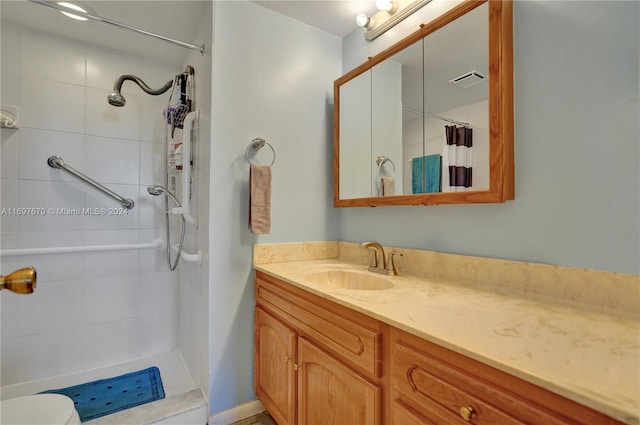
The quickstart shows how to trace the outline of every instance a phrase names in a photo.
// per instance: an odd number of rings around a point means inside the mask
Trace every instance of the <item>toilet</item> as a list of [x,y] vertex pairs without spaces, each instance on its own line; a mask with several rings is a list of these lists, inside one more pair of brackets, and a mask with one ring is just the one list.
[[77,410],[75,409],[73,401],[68,397],[57,394],[37,394],[32,395],[3,400],[1,401],[0,414],[0,423],[10,425],[76,425],[81,423]]

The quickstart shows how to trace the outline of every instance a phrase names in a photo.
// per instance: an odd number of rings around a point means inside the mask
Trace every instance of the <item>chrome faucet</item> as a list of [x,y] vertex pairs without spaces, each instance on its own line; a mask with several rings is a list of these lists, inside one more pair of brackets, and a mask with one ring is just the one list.
[[[386,259],[384,249],[381,244],[375,241],[367,241],[360,244],[361,248],[371,251],[372,253],[368,270],[372,272],[394,276],[398,274],[395,264],[394,256],[401,256],[404,254],[397,252],[391,252]],[[379,258],[381,258],[382,265],[380,265]]]

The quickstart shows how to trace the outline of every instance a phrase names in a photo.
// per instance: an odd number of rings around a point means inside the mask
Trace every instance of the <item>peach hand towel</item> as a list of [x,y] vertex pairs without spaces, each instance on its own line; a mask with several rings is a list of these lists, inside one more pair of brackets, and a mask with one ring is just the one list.
[[271,228],[271,167],[267,165],[258,165],[250,164],[249,186],[249,228],[252,233],[257,234],[270,234]]
[[393,196],[396,194],[395,191],[395,181],[394,177],[388,176],[382,176],[381,179],[381,186],[382,196]]

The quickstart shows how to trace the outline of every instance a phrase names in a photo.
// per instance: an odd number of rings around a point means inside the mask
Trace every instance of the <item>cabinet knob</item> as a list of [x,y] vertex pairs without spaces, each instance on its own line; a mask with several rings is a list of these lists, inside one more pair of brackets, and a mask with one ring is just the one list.
[[459,409],[459,412],[462,418],[466,421],[470,421],[476,416],[476,412],[474,408],[470,405],[466,405],[468,406],[464,406]]
[[297,371],[300,367],[299,365],[294,363],[293,366],[294,371]]
[[285,363],[290,361],[292,359],[287,355],[285,355],[284,358]]

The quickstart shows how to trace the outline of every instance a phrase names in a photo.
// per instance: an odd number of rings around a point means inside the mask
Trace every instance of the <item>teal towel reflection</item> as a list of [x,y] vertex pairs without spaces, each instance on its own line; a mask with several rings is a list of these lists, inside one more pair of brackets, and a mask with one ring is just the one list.
[[412,158],[412,194],[427,193],[436,193],[441,192],[441,154],[435,154],[422,157]]
[[424,157],[417,157],[412,159],[412,193],[415,194],[423,193],[423,167]]

